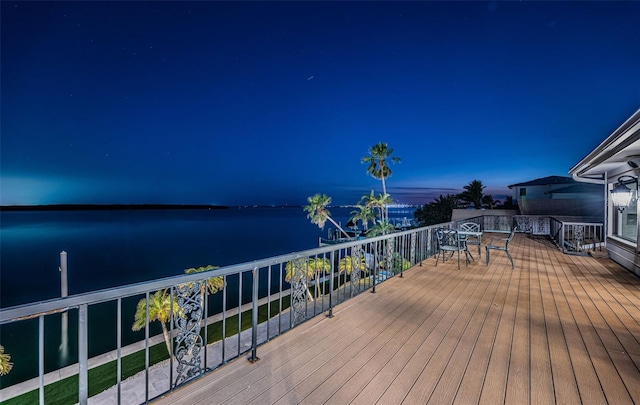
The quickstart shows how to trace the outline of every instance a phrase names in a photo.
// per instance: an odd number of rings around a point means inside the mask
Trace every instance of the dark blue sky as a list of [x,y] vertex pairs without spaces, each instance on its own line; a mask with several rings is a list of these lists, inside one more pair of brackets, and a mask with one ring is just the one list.
[[640,106],[640,2],[83,2],[1,2],[1,204],[104,203],[304,204],[307,196],[317,192],[328,194],[338,204],[355,203],[372,189],[381,192],[380,182],[368,176],[360,159],[376,142],[387,142],[403,162],[394,166],[388,185],[393,198],[402,203],[424,203],[440,193],[457,192],[474,178],[483,181],[489,193],[508,194],[508,185],[550,175],[564,175]]

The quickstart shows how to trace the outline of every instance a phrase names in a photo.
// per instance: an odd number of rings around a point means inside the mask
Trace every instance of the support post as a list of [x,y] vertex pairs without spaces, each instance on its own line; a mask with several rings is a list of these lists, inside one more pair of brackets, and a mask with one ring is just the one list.
[[335,255],[335,250],[331,252],[331,258],[330,283],[329,304],[329,311],[327,315],[325,315],[329,318],[333,318],[333,305],[332,300],[334,287],[334,283]]
[[44,351],[45,353],[44,344],[44,316],[40,314],[39,319],[39,339],[38,346],[39,354],[38,358],[39,374],[39,405],[45,405],[44,390]]
[[67,268],[67,252],[63,250],[60,254],[60,265],[59,270],[61,274],[61,297],[68,297],[68,291]]
[[252,363],[256,363],[259,359],[257,356],[257,339],[258,317],[258,313],[259,277],[259,269],[255,266],[252,272],[253,282],[252,307],[252,343],[251,356],[247,359]]
[[80,405],[86,405],[88,398],[88,304],[81,304],[79,307],[78,334],[78,352],[79,374],[78,400]]
[[[66,361],[68,358],[68,312],[66,311],[61,314],[61,343],[59,347],[60,355],[62,359]],[[60,254],[60,264],[59,268],[61,281],[61,297],[63,298],[68,296],[67,259],[67,252],[63,250]]]

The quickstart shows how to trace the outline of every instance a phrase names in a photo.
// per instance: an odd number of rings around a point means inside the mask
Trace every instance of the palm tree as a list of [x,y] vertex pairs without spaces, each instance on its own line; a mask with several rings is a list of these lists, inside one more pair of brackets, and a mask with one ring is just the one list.
[[4,348],[1,344],[0,346],[0,376],[6,375],[7,374],[11,371],[13,367],[13,363],[11,361],[10,363],[11,355],[7,353],[4,353]]
[[[162,330],[168,352],[171,353],[171,341],[166,323],[171,320],[171,314],[178,315],[179,308],[175,299],[173,299],[166,289],[160,290],[149,296],[148,314],[149,322],[157,320],[161,323]],[[146,326],[147,299],[144,298],[139,301],[134,317],[134,322],[131,330],[136,331],[140,330]]]
[[320,229],[323,229],[326,222],[328,220],[348,238],[349,234],[337,223],[331,218],[330,213],[327,207],[331,202],[331,198],[323,194],[318,193],[307,198],[309,205],[305,206],[304,210],[308,212],[307,218],[311,219],[311,222],[319,226]]
[[[204,299],[205,289],[208,289],[210,294],[214,294],[218,292],[223,289],[224,285],[224,278],[221,276],[217,276],[215,277],[211,277],[207,279],[206,283],[202,285],[201,290],[203,301]],[[204,272],[216,269],[220,266],[208,265],[196,268],[190,268],[183,270],[187,274],[191,274]]]
[[[294,282],[302,282],[305,289],[306,289],[309,300],[314,302],[314,298],[309,289],[308,281],[315,277],[316,269],[309,265],[309,260],[302,258],[298,258],[286,263],[285,270],[286,270],[285,281],[290,283]],[[304,277],[304,280],[300,279]]]
[[464,191],[460,193],[458,197],[463,200],[473,204],[476,209],[480,209],[482,207],[483,197],[483,191],[485,187],[480,180],[473,180],[467,185],[463,187]]
[[380,194],[377,196],[374,195],[374,191],[371,189],[371,193],[362,197],[361,202],[364,202],[364,205],[378,212],[381,221],[389,220],[385,210],[386,205],[394,203],[389,194]]
[[387,221],[377,221],[373,227],[371,229],[368,234],[369,235],[373,237],[375,236],[384,235],[391,233],[395,231],[395,227]]
[[[224,288],[224,278],[221,276],[217,276],[215,277],[211,277],[206,280],[206,283],[202,283],[201,288],[201,300],[203,312],[204,312],[204,303],[206,290],[208,289],[210,294],[214,294],[220,291]],[[183,270],[187,274],[191,274],[204,272],[216,269],[220,266],[208,265],[196,268],[190,268]],[[208,314],[204,314],[201,324],[204,324],[204,321]]]
[[492,195],[483,195],[482,200],[483,206],[485,206],[490,209],[494,209],[500,202],[501,201],[495,200],[494,200]]
[[375,219],[375,215],[372,208],[366,205],[357,204],[356,206],[357,210],[351,211],[352,217],[351,215],[350,221],[353,221],[357,226],[357,222],[360,221],[362,222],[363,230],[366,232],[368,229],[368,225],[369,221],[373,221]]
[[346,272],[349,276],[354,270],[366,271],[366,261],[364,256],[360,256],[359,260],[352,256],[346,256],[340,260],[339,265],[339,273]]
[[[331,269],[331,264],[329,260],[325,258],[318,257],[314,258],[309,258],[307,264],[310,270],[313,270],[314,275],[319,274],[321,275],[330,273]],[[317,280],[315,289],[316,297],[318,297],[318,284],[320,280]],[[324,293],[324,282],[323,284],[323,295]]]
[[[402,160],[398,157],[392,156],[393,152],[393,148],[389,148],[387,143],[378,142],[379,143],[370,147],[368,151],[368,155],[362,158],[360,162],[368,164],[367,171],[368,174],[377,179],[381,180],[382,183],[383,195],[387,194],[385,179],[392,175],[392,171],[388,163],[388,159],[392,163],[398,163]],[[386,207],[384,209],[386,212]]]
[[458,197],[454,195],[449,194],[446,196],[441,195],[436,199],[434,201],[424,205],[416,210],[414,214],[415,219],[419,222],[421,226],[425,226],[443,223],[451,221],[453,209],[457,207],[458,203]]
[[381,142],[370,147],[368,151],[368,155],[362,158],[360,162],[368,164],[367,171],[368,174],[377,179],[382,181],[383,194],[387,194],[386,189],[385,179],[391,176],[392,172],[387,162],[388,158],[393,163],[398,163],[402,160],[398,157],[392,156],[393,152],[393,148],[389,148],[387,143]]

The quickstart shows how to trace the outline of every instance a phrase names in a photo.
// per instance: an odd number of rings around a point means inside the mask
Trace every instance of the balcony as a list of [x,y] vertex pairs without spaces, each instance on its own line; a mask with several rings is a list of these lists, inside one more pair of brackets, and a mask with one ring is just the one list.
[[[197,309],[209,315],[207,323],[222,322],[222,339],[205,350],[191,344],[187,353],[199,353],[181,364],[178,357],[185,332],[176,326],[187,317],[177,315],[171,324],[173,336],[172,357],[156,366],[147,364],[153,337],[148,336],[137,348],[144,350],[146,364],[137,378],[124,379],[119,370],[109,390],[89,398],[88,391],[95,382],[87,374],[93,363],[87,354],[88,330],[92,308],[111,302],[116,309],[117,349],[111,353],[120,370],[124,348],[119,337],[130,321],[121,321],[122,305],[162,289],[179,290],[205,282],[210,275],[192,274],[0,311],[0,324],[20,322],[25,318],[38,318],[40,345],[44,347],[44,319],[60,311],[76,311],[78,319],[78,364],[71,366],[79,377],[77,402],[94,404],[180,403],[481,403],[640,403],[640,279],[610,260],[564,253],[558,248],[558,235],[577,234],[576,223],[556,224],[553,219],[546,221],[555,235],[517,234],[510,249],[515,260],[515,271],[502,251],[493,253],[489,265],[472,250],[476,260],[458,270],[456,258],[434,265],[435,227],[426,227],[362,241],[351,242],[219,269],[210,274],[225,278],[223,296],[212,295]],[[287,265],[301,259],[326,260],[333,264],[327,274],[283,282]],[[512,226],[511,218],[475,218],[485,231],[484,244],[491,237],[489,231]],[[44,365],[32,386],[40,391],[40,403],[46,403]],[[348,257],[367,269],[349,274],[339,264]],[[269,301],[266,318],[273,321],[258,324],[259,307]],[[222,300],[222,313],[213,313],[210,297]],[[583,250],[600,246],[600,237],[582,244]],[[252,327],[237,335],[241,323],[248,318]],[[592,234],[600,233],[602,227],[595,223]],[[185,374],[185,363],[197,365]],[[197,301],[200,291],[197,287],[191,297]],[[238,312],[237,301],[245,304]]]
[[505,255],[494,254],[488,267],[479,259],[458,271],[454,259],[435,267],[434,259],[428,259],[406,271],[403,278],[394,277],[378,286],[375,294],[363,294],[335,308],[333,318],[317,317],[259,348],[259,362],[235,361],[159,399],[158,404],[228,403],[232,404],[297,403],[372,404],[477,403],[640,404],[640,279],[610,260],[563,254],[548,238],[517,234],[511,249],[517,266],[513,271]]

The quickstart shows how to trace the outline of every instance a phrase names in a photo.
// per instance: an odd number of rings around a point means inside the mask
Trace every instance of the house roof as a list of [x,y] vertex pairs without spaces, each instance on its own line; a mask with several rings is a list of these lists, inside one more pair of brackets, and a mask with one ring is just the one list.
[[597,184],[585,183],[576,184],[565,187],[559,188],[544,193],[547,194],[558,194],[579,193],[583,193],[602,192],[602,185]]
[[571,177],[561,176],[549,176],[547,177],[540,178],[526,182],[509,185],[508,188],[510,189],[513,187],[530,186],[550,185],[563,184],[572,184],[579,183]]
[[599,183],[615,181],[618,176],[631,173],[637,175],[640,164],[640,109],[639,109],[587,156],[570,169],[569,173],[574,178],[586,182]]

